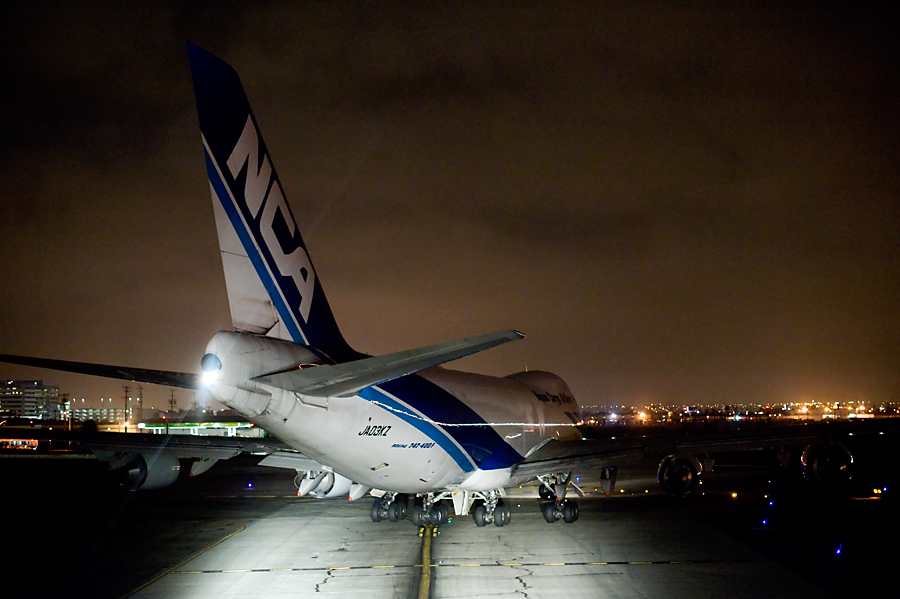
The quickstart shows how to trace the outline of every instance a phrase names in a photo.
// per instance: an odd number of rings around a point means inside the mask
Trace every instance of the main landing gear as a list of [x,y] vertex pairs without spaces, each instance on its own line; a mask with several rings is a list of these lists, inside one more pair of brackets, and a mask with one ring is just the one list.
[[497,489],[483,493],[483,501],[478,505],[473,512],[473,517],[477,526],[482,527],[493,522],[497,527],[501,527],[510,523],[511,519],[511,512],[509,504],[505,503]]
[[[439,526],[447,522],[449,514],[443,502],[435,499],[434,494],[429,494],[421,498],[417,497],[415,503],[409,515],[413,523],[417,526],[429,524],[433,526]],[[407,516],[408,497],[404,494],[399,494],[395,492],[385,492],[383,496],[374,502],[371,508],[371,518],[373,522],[379,522],[386,519],[392,522],[405,520]]]
[[541,484],[538,490],[541,501],[541,511],[546,523],[554,523],[560,519],[567,523],[574,523],[579,518],[579,509],[576,501],[566,499],[567,491],[571,481],[572,473],[570,472],[566,475],[561,474],[538,476],[538,480]]
[[564,501],[556,501],[544,503],[541,508],[544,518],[547,523],[554,523],[561,518],[567,523],[573,523],[579,518],[579,509],[577,503],[573,500],[566,500]]
[[406,497],[402,496],[395,492],[386,492],[382,497],[374,502],[371,509],[371,518],[373,522],[378,522],[384,519],[395,522],[405,519],[407,512],[407,504]]
[[412,511],[411,518],[414,525],[419,526],[425,525],[440,526],[447,522],[449,514],[443,501],[435,499],[434,494],[430,493],[421,497],[417,497]]

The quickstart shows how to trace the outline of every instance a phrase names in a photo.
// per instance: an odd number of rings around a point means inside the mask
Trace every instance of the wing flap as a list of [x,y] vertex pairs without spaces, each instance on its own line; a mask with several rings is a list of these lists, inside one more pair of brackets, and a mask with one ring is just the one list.
[[299,453],[282,451],[278,451],[269,455],[256,465],[297,470],[298,471],[323,471],[323,465]]
[[349,397],[367,387],[454,360],[510,342],[524,338],[523,334],[513,330],[508,330],[484,335],[340,364],[290,369],[286,371],[277,371],[256,377],[252,380],[305,395],[319,397]]

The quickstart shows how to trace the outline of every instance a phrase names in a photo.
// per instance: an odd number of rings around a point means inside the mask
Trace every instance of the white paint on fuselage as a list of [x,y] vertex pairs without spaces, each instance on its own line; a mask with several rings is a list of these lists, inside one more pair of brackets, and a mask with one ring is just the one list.
[[[376,488],[404,492],[425,492],[462,480],[464,472],[441,447],[426,435],[391,412],[385,410],[360,397],[345,398],[329,398],[327,410],[308,406],[294,400],[294,408],[286,418],[282,414],[266,413],[254,417],[254,422],[293,447],[355,482]],[[376,426],[380,435],[362,434]],[[290,392],[273,389],[273,395],[280,393],[293,396]]]
[[[301,452],[355,482],[376,488],[407,493],[421,493],[443,488],[457,488],[480,491],[506,486],[510,478],[510,468],[486,470],[474,469],[472,464],[459,464],[441,445],[451,444],[462,451],[450,433],[455,423],[429,422],[436,427],[433,438],[386,407],[357,396],[346,398],[305,398],[292,392],[253,381],[254,377],[296,364],[315,361],[315,356],[306,347],[289,342],[251,335],[220,332],[208,343],[207,352],[219,356],[222,366],[210,388],[216,399],[247,416],[254,423]],[[501,378],[461,372],[435,367],[417,373],[466,404],[521,456],[548,437],[563,439],[580,437],[565,412],[573,407],[539,400],[533,385],[511,378]],[[525,373],[550,389],[536,389],[572,397],[562,380],[548,373]],[[407,410],[428,421],[426,416],[411,409]]]

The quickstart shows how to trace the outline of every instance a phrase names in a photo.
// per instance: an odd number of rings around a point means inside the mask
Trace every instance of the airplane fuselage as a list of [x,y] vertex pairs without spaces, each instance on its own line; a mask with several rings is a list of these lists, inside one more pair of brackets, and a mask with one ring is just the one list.
[[298,368],[316,368],[322,361],[309,347],[286,341],[253,335],[221,331],[210,342],[206,350],[222,362],[208,388],[216,398],[294,448],[357,483],[371,487],[405,493],[423,493],[445,488],[478,491],[511,485],[512,469],[530,450],[551,438],[563,440],[581,438],[574,424],[580,421],[579,409],[566,383],[554,375],[538,371],[520,373],[501,378],[434,367],[366,388],[351,397],[312,397],[252,380],[270,371],[273,364],[296,364]]

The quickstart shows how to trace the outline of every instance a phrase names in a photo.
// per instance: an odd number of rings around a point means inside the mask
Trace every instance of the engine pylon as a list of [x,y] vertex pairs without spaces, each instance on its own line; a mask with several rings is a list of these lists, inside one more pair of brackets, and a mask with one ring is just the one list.
[[297,495],[299,497],[303,497],[308,495],[322,483],[326,473],[318,473],[318,476],[310,476],[314,473],[307,473],[302,480],[299,486]]
[[371,489],[371,487],[366,486],[356,483],[351,485],[348,498],[350,502],[356,501],[360,499],[368,493]]

